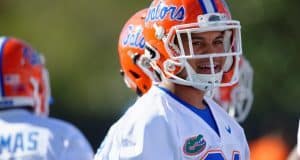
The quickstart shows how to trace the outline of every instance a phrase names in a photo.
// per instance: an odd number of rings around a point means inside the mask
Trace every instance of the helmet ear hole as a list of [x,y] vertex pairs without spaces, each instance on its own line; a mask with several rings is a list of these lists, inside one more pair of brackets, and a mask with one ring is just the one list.
[[137,53],[135,53],[134,55],[133,53],[132,60],[134,64],[137,64],[137,62],[141,55]]
[[143,85],[143,87],[145,90],[149,88],[145,85]]
[[152,60],[158,60],[160,58],[159,55],[159,54],[156,49],[151,46],[148,44],[146,44],[145,47],[145,55]]
[[137,73],[131,70],[129,70],[130,74],[136,79],[140,78],[140,75]]

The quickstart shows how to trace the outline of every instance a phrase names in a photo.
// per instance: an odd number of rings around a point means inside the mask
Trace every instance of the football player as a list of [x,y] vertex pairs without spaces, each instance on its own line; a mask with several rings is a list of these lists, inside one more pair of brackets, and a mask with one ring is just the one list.
[[[97,159],[203,159],[249,159],[249,148],[242,128],[216,103],[211,98],[203,96],[216,87],[230,86],[238,81],[239,58],[242,53],[239,22],[231,19],[230,13],[224,1],[210,0],[167,0],[163,1],[154,0],[149,8],[145,21],[144,33],[146,45],[145,55],[149,58],[151,67],[161,76],[162,82],[151,86],[150,90],[140,98],[135,103],[110,130],[110,139],[105,139],[98,151]],[[143,67],[147,67],[150,63],[146,63]]]
[[[125,26],[120,36],[118,44],[119,61],[121,65],[121,75],[123,76],[125,84],[134,91],[140,96],[147,92],[150,88],[153,80],[158,83],[159,77],[155,76],[155,73],[149,64],[145,65],[145,63],[149,63],[145,58],[144,52],[145,42],[142,33],[144,25],[144,21],[146,9],[143,10],[139,12],[138,16],[134,16]],[[241,123],[245,120],[249,113],[251,109],[253,101],[252,82],[253,84],[253,70],[251,66],[249,61],[242,55],[239,67],[239,82],[231,86],[223,87],[216,88],[213,95],[215,100],[228,112],[230,116],[234,117],[237,121]],[[144,62],[144,65],[140,64]],[[148,68],[142,67],[144,66]]]
[[71,124],[64,121],[48,117],[50,97],[50,88],[48,74],[43,56],[38,53],[30,46],[21,40],[10,37],[1,37],[0,40],[0,129],[0,160],[7,160],[17,159],[28,160],[88,160],[93,159],[93,152],[91,147],[87,140],[77,128]]
[[275,132],[271,133],[269,133],[262,136],[249,142],[250,149],[250,153],[251,159],[256,160],[282,160],[286,160],[288,155],[289,149],[288,145],[286,143],[281,135]]

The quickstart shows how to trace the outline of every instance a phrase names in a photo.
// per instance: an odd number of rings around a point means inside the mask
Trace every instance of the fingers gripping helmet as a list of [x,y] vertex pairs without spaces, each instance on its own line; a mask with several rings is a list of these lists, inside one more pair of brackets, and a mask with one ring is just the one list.
[[[157,65],[154,68],[160,72],[162,76],[175,83],[194,87],[203,91],[208,91],[215,87],[232,85],[238,81],[238,70],[239,56],[242,52],[240,29],[240,25],[239,21],[232,20],[229,10],[224,0],[154,0],[150,6],[145,21],[145,25],[144,34],[146,42],[146,52],[155,53],[156,60],[154,65]],[[224,53],[197,53],[197,52],[193,43],[193,34],[209,32],[213,32],[214,31],[223,32]],[[209,68],[210,72],[208,73],[199,73],[191,67],[189,61],[193,59],[204,60],[208,61],[208,63],[200,65],[199,67]],[[215,68],[219,65],[215,61],[215,59],[222,57],[226,60],[221,65],[221,70],[217,71]],[[183,71],[188,75],[184,77],[178,75]],[[188,49],[183,48],[183,43],[188,44]],[[186,37],[187,42],[184,42],[182,37]]]
[[1,37],[0,40],[0,90],[0,108],[27,107],[33,107],[34,112],[38,115],[44,116],[48,116],[48,104],[50,100],[50,90],[49,86],[48,73],[44,65],[44,58],[40,55],[28,45],[22,41],[14,38]]
[[245,120],[249,113],[251,109],[253,102],[253,93],[252,89],[253,77],[253,70],[249,62],[243,57],[242,56],[239,67],[240,68],[239,77],[239,82],[233,86],[221,87],[217,89],[216,90],[215,97],[214,97],[219,104],[233,117],[239,122],[243,122]]
[[127,86],[133,90],[139,95],[142,95],[150,89],[152,83],[151,80],[151,74],[149,68],[149,64],[148,59],[143,57],[145,44],[144,35],[143,37],[144,22],[145,16],[146,18],[147,8],[139,11],[130,18],[124,26],[122,30],[119,38],[118,47],[119,59],[121,66],[121,73]]

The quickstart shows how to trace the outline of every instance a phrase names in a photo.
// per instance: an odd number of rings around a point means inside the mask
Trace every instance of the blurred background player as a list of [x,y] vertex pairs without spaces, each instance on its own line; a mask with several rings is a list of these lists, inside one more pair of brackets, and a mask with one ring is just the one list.
[[77,128],[70,124],[61,120],[47,117],[49,112],[50,92],[48,73],[44,63],[44,58],[40,55],[27,44],[18,39],[7,37],[0,37],[0,44],[0,99],[0,160],[7,160],[17,159],[28,160],[88,160],[93,158],[93,152],[90,145],[83,135]]
[[[161,76],[164,82],[158,83],[159,87],[153,85],[121,118],[117,123],[113,125],[104,141],[98,151],[96,159],[249,159],[248,147],[244,133],[240,126],[228,116],[228,114],[209,98],[203,95],[215,87],[231,85],[238,81],[238,71],[239,57],[241,53],[240,28],[238,21],[231,20],[230,14],[224,1],[200,1],[189,0],[184,2],[175,0],[159,1],[154,0],[148,11],[146,19],[144,34],[147,43],[145,55],[148,55],[151,60],[151,65]],[[167,9],[172,6],[172,10]]]
[[132,89],[136,94],[140,96],[147,92],[150,88],[152,84],[152,80],[154,80],[154,76],[151,72],[151,66],[144,67],[146,63],[150,63],[144,57],[145,42],[143,34],[144,24],[144,20],[148,9],[144,9],[137,12],[134,16],[130,18],[124,26],[121,32],[118,43],[118,50],[119,60],[121,67],[120,71],[125,83],[127,87]]
[[[141,33],[143,29],[144,25],[142,22],[143,18],[139,17],[137,21],[135,15],[131,21],[130,25],[124,28],[120,37],[118,45],[119,60],[121,65],[121,75],[123,76],[125,84],[134,91],[140,96],[141,96],[149,90],[151,86],[152,82],[151,82],[155,74],[149,71],[150,66],[146,69],[140,64],[141,60],[144,56],[144,43],[140,44],[140,46],[134,45],[138,42],[144,42],[144,39]],[[214,99],[233,117],[240,123],[244,121],[248,115],[251,109],[253,102],[253,93],[252,89],[253,77],[253,70],[251,66],[249,61],[242,55],[239,67],[239,82],[231,86],[223,87],[216,88],[214,94]],[[125,42],[122,41],[124,36],[124,34],[127,38]],[[132,24],[134,20],[136,20],[136,24]],[[142,13],[147,11],[145,10],[139,12]]]
[[214,99],[227,111],[229,115],[233,117],[240,123],[244,122],[250,112],[253,102],[253,93],[252,89],[253,79],[253,70],[251,66],[249,61],[243,56],[241,56],[241,59],[239,67],[239,81],[238,83],[231,86],[224,87],[220,87],[215,89]]
[[[149,63],[148,59],[144,59],[144,62],[142,60],[144,57],[145,42],[143,34],[144,26],[144,20],[147,13],[147,9],[142,9],[133,15],[126,23],[123,27],[119,37],[118,46],[119,64],[120,62],[121,67],[120,71],[124,81],[127,87],[131,89],[139,96],[141,96],[146,93],[150,89],[152,84],[154,80],[154,76],[151,72],[151,66],[143,67],[147,65],[141,63]],[[110,150],[114,150],[115,145],[111,143],[115,137],[115,129],[120,124],[120,120],[112,126],[109,130],[107,135],[101,145],[96,154],[95,159],[99,160],[106,159],[114,159],[114,156],[106,156],[102,154]]]
[[250,155],[251,159],[256,160],[286,160],[289,152],[289,148],[284,139],[281,135],[275,132],[273,132],[264,135],[256,139],[249,142],[250,150]]

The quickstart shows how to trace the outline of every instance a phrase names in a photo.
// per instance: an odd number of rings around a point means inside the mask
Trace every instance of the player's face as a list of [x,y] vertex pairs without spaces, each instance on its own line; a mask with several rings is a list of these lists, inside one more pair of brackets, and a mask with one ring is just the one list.
[[[194,54],[197,55],[207,54],[218,53],[223,53],[224,51],[224,32],[220,31],[209,31],[211,32],[195,33],[191,34],[192,45]],[[193,69],[198,73],[203,74],[211,74],[211,72],[209,58],[197,58],[195,59],[189,59],[188,61]],[[225,57],[219,57],[213,59],[214,65],[214,69],[215,73],[216,73],[220,72],[225,61]],[[182,44],[186,55],[190,55],[191,54],[188,37],[187,35],[182,35],[181,38],[183,43]]]

